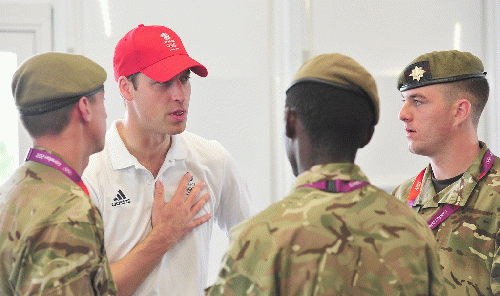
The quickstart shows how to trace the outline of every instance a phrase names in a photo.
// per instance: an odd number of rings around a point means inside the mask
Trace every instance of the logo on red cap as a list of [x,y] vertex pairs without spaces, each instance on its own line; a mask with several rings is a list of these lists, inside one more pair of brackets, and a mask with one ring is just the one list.
[[164,38],[165,41],[164,42],[166,45],[170,50],[171,51],[180,49],[176,46],[175,40],[174,40],[166,33],[162,33],[160,36]]

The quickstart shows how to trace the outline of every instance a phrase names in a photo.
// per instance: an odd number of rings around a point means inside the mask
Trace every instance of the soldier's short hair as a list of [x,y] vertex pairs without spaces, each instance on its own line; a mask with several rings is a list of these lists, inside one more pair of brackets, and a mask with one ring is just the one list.
[[479,122],[480,117],[484,109],[489,97],[489,84],[486,78],[481,77],[479,78],[473,78],[447,84],[443,84],[447,90],[445,96],[447,98],[452,102],[458,97],[456,95],[463,92],[467,94],[467,98],[472,106],[472,120],[473,124],[477,127]]
[[306,81],[294,85],[287,91],[286,106],[290,108],[296,112],[304,125],[315,153],[342,153],[350,156],[353,160],[357,150],[364,142],[368,133],[375,122],[375,115],[370,104],[370,99],[361,94],[320,82]]
[[[20,116],[21,121],[31,137],[35,138],[46,135],[57,135],[63,131],[63,130],[69,123],[71,113],[75,107],[78,102],[72,104],[53,111],[31,116],[23,115]],[[92,94],[94,95],[87,96],[89,102],[94,103],[97,94]]]

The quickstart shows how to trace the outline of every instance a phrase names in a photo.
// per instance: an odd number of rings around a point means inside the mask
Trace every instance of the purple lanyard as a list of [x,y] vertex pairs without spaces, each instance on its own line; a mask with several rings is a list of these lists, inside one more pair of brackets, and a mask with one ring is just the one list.
[[[427,222],[431,230],[436,227],[445,220],[452,214],[461,206],[457,205],[453,205],[447,204],[442,208]],[[489,149],[483,158],[482,163],[480,174],[478,181],[489,171],[493,164],[495,156],[493,154]],[[415,180],[413,187],[418,186],[418,180]],[[417,195],[419,194],[421,188],[421,184],[419,185]],[[425,170],[421,172],[421,178],[423,178],[423,174],[422,174]],[[420,183],[422,180],[420,178]]]
[[58,157],[46,151],[34,148],[30,148],[30,149],[26,157],[26,161],[33,161],[47,165],[54,168],[58,170],[77,184],[81,187],[84,192],[88,195],[88,191],[86,187],[82,181],[81,178],[77,172]]
[[299,187],[306,187],[313,188],[334,193],[349,192],[363,187],[364,186],[369,185],[369,182],[361,181],[343,181],[339,179],[334,180],[325,180],[307,184],[302,185]]

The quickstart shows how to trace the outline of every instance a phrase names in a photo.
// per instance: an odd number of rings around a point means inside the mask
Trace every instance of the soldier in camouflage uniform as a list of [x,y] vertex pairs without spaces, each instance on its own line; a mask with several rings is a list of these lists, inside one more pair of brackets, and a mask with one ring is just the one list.
[[206,290],[206,295],[447,295],[439,266],[436,243],[430,230],[422,219],[404,204],[385,192],[370,184],[366,176],[354,162],[356,151],[370,141],[379,116],[379,101],[374,78],[352,58],[339,54],[324,54],[311,59],[300,68],[287,92],[286,111],[286,128],[287,154],[297,179],[289,196],[249,220],[234,227],[231,232],[231,241],[216,282]]
[[395,189],[393,194],[411,206],[427,221],[436,238],[445,282],[450,295],[500,295],[500,259],[499,255],[500,205],[500,161],[488,149],[486,145],[478,140],[477,127],[481,113],[488,99],[489,88],[481,60],[470,53],[452,50],[422,54],[411,62],[398,77],[398,88],[402,93],[404,104],[398,117],[405,123],[409,150],[416,154],[427,156],[431,162],[418,176],[406,181]]
[[92,61],[82,56],[51,52],[34,56],[23,63],[14,75],[12,83],[13,94],[23,123],[33,140],[35,147],[29,150],[27,159],[0,188],[0,295],[117,295],[116,289],[104,248],[103,224],[100,213],[92,203],[80,178],[91,154],[103,149],[106,124],[106,114],[103,103],[104,97],[103,84],[107,76],[104,69]]

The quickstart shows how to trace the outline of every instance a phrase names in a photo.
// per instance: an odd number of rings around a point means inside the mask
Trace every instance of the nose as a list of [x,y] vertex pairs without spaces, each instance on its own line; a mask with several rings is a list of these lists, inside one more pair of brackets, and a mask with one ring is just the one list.
[[171,93],[173,100],[178,101],[182,103],[182,102],[186,101],[187,96],[186,95],[187,92],[185,88],[186,87],[179,79],[175,79],[171,89]]
[[400,120],[404,122],[412,120],[411,119],[411,115],[409,109],[409,103],[406,101],[405,101],[400,111],[398,116]]

